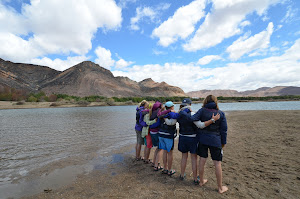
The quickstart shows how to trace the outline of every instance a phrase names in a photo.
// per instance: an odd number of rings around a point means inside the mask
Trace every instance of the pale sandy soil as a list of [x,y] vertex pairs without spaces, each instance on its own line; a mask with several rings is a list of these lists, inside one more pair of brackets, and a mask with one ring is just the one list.
[[234,112],[228,112],[227,116],[228,124],[228,143],[224,149],[224,160],[222,164],[223,170],[223,183],[229,187],[229,191],[221,195],[217,191],[213,164],[210,159],[206,165],[205,175],[209,182],[204,187],[196,186],[192,183],[190,159],[186,170],[187,175],[187,179],[183,181],[178,180],[179,175],[181,155],[176,144],[174,151],[174,167],[178,172],[171,177],[153,171],[151,166],[140,161],[134,161],[133,154],[124,152],[133,149],[133,145],[116,153],[123,155],[123,161],[110,164],[108,167],[92,171],[91,173],[78,176],[76,181],[71,184],[49,192],[45,194],[42,189],[40,194],[28,198],[40,199],[47,198],[115,198],[225,198],[285,198],[290,199],[299,198],[300,194],[300,161],[299,157],[300,151],[300,111],[238,111]]

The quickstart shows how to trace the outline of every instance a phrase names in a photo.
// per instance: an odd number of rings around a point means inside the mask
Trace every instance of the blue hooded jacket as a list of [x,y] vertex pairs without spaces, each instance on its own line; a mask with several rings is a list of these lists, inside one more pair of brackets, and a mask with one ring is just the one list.
[[206,106],[202,108],[197,111],[197,113],[192,116],[192,121],[197,121],[202,120],[200,121],[204,122],[208,120],[212,117],[213,114],[217,115],[215,114],[219,113],[220,115],[220,119],[216,121],[216,123],[209,125],[211,126],[206,127],[203,129],[197,129],[198,133],[199,141],[202,145],[203,144],[216,147],[222,147],[222,144],[226,144],[227,142],[227,123],[225,115],[225,113],[221,111],[216,109],[216,104],[213,102],[209,102],[209,103],[205,105]]

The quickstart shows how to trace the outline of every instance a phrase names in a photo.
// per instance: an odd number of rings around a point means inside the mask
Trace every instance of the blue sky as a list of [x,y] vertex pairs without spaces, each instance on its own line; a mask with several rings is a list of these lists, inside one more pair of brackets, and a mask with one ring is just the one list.
[[140,81],[149,77],[158,82],[164,81],[171,85],[178,86],[187,92],[195,90],[208,89],[232,89],[242,91],[267,86],[300,86],[300,0],[211,0],[177,1],[119,0],[0,0],[0,58],[10,61],[43,65],[62,71],[76,64],[86,60],[92,61],[112,71],[115,76],[126,76],[136,81]]

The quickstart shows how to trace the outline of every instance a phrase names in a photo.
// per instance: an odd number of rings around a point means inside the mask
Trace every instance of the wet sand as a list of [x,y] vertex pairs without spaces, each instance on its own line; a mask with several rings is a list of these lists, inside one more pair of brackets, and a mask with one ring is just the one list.
[[154,171],[150,164],[145,164],[141,161],[135,161],[132,152],[128,154],[135,146],[129,146],[116,152],[119,158],[106,167],[102,167],[87,174],[79,175],[73,183],[54,190],[49,186],[46,194],[42,189],[40,194],[29,197],[27,198],[140,198],[290,198],[288,199],[298,198],[300,194],[300,161],[299,157],[300,151],[300,111],[236,111],[227,113],[228,129],[228,143],[224,149],[224,157],[222,165],[223,171],[223,184],[228,186],[229,191],[221,195],[217,191],[216,179],[215,177],[213,163],[209,157],[205,169],[205,176],[209,182],[203,187],[194,185],[191,175],[191,171],[190,156],[186,171],[187,177],[184,181],[180,181],[179,177],[181,154],[177,149],[177,145],[175,145],[173,167],[177,173],[170,177]]

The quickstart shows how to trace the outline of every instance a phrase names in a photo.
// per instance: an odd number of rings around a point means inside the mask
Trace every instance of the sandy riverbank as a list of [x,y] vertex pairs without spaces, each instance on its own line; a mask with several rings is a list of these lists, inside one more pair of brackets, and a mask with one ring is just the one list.
[[[197,198],[290,198],[297,198],[300,194],[300,161],[299,159],[300,147],[299,143],[300,139],[299,128],[300,111],[237,111],[227,113],[228,127],[228,143],[224,149],[223,174],[223,183],[229,187],[229,191],[221,196],[217,192],[213,164],[211,160],[207,161],[205,175],[208,179],[208,183],[203,187],[193,185],[190,175],[191,171],[190,158],[186,170],[187,178],[184,182],[178,179],[180,167],[180,163],[181,155],[175,145],[174,156],[174,169],[178,170],[175,175],[171,177],[163,175],[159,172],[154,172],[151,166],[140,161],[134,161],[132,153],[125,153],[123,149],[118,152],[122,157],[121,160],[111,164],[108,167],[97,170],[93,170],[91,173],[78,176],[76,181],[71,184],[49,192],[45,194],[42,189],[40,194],[28,198]],[[132,150],[133,146],[125,150]]]
[[114,102],[113,104],[109,104],[105,102],[90,102],[92,103],[84,102],[73,102],[69,101],[49,102],[25,102],[5,101],[0,101],[0,110],[3,109],[23,109],[42,108],[53,108],[62,107],[60,108],[67,107],[86,107],[105,106],[109,106],[113,105],[116,106],[129,105],[133,105],[133,103],[119,102]]

